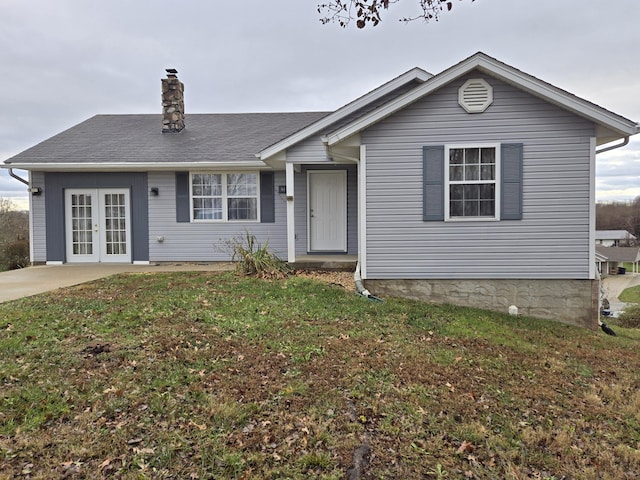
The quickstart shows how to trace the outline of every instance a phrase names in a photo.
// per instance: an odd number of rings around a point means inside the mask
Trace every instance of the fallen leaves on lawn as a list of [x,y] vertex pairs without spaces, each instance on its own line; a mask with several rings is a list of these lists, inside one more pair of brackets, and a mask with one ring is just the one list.
[[339,286],[350,292],[355,292],[355,283],[354,281],[353,272],[337,271],[301,270],[296,271],[296,276],[323,282],[332,285]]

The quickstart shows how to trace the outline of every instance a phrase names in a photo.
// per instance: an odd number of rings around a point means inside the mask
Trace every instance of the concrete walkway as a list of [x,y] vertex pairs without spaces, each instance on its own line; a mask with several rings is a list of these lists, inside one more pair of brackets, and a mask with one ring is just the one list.
[[612,312],[617,311],[624,310],[626,304],[620,301],[618,297],[625,289],[635,286],[640,285],[640,274],[636,273],[627,273],[623,275],[611,275],[604,278],[602,284],[604,291],[604,297],[608,299],[610,303],[610,309]]
[[187,264],[159,264],[143,265],[121,264],[59,265],[38,266],[4,272],[0,272],[0,303],[18,299],[61,288],[76,285],[121,273],[138,273],[184,271],[225,271],[233,269],[233,265],[229,263]]

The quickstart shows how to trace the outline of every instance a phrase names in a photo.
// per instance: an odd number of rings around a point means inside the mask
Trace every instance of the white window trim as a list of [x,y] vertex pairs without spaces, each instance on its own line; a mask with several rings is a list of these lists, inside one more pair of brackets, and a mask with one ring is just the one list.
[[[189,173],[189,190],[190,220],[194,223],[260,223],[261,213],[261,207],[260,200],[261,196],[260,185],[260,171],[194,171]],[[228,220],[228,206],[227,185],[227,174],[255,174],[257,179],[256,200],[257,198],[256,219],[254,220],[246,219]],[[198,219],[194,218],[193,175],[200,174],[209,175],[218,174],[222,175],[222,219]],[[245,197],[230,197],[233,198],[252,198],[253,196]]]
[[[500,201],[501,197],[501,144],[497,143],[468,143],[464,144],[455,144],[445,145],[444,188],[444,221],[457,222],[499,221],[501,209]],[[484,216],[478,217],[450,217],[450,183],[449,174],[450,166],[449,161],[451,149],[463,149],[466,148],[495,148],[495,213],[493,217]],[[483,183],[479,181],[473,183]]]

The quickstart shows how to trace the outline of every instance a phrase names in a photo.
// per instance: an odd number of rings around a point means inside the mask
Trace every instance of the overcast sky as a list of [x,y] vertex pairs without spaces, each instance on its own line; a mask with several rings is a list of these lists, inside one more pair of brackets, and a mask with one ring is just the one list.
[[[185,87],[186,112],[196,113],[333,110],[415,66],[436,74],[479,50],[517,68],[633,120],[640,121],[640,0],[475,0],[461,0],[436,23],[399,23],[397,18],[417,12],[418,0],[403,0],[388,11],[378,27],[363,30],[320,24],[316,0],[247,0],[217,1],[187,0],[0,0],[0,162],[96,114],[160,113],[160,80],[169,66],[177,69]],[[597,200],[629,200],[640,194],[640,138],[634,138],[627,147],[597,157]],[[0,197],[26,202],[26,187],[0,170]]]

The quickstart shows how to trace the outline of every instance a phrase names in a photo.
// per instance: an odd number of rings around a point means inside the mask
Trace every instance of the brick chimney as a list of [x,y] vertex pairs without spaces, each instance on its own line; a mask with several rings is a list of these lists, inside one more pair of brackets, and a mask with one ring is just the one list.
[[184,93],[184,84],[177,79],[177,70],[173,69],[166,69],[167,74],[167,78],[161,80],[162,88],[162,100],[163,118],[162,133],[177,133],[185,128]]

